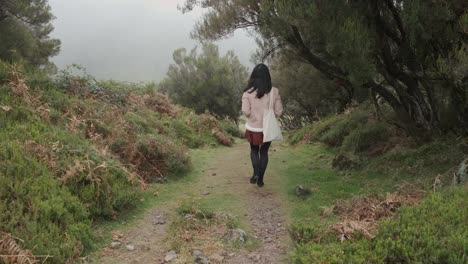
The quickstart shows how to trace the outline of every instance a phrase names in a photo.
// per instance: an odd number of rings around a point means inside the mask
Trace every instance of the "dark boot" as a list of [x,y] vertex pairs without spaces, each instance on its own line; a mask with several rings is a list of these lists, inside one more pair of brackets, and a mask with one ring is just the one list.
[[251,177],[250,180],[251,185],[252,184],[256,184],[258,180],[258,176],[255,176],[255,175]]

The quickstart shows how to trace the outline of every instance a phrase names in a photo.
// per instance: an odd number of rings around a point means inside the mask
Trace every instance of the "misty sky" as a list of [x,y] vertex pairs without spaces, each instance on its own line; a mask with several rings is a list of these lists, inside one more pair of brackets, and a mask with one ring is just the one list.
[[[55,29],[51,36],[62,40],[61,53],[52,59],[60,69],[70,64],[75,63],[85,67],[89,73],[100,79],[110,79],[128,81],[159,81],[165,76],[168,67],[172,62],[172,54],[175,49],[183,47],[191,50],[198,42],[191,39],[189,35],[196,21],[201,14],[200,10],[183,15],[177,8],[177,3],[183,3],[183,0],[48,0],[57,19],[53,21]],[[217,42],[223,55],[227,50],[234,50],[242,63],[251,68],[250,57],[256,48],[255,41],[244,32],[240,31],[229,39]]]

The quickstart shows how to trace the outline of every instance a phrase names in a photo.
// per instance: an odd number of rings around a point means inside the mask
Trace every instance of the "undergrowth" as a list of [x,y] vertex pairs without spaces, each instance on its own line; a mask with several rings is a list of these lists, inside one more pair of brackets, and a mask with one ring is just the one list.
[[[397,127],[386,122],[390,117],[384,113],[385,118],[379,121],[364,105],[339,115],[334,115],[290,133],[289,142],[300,147],[294,148],[292,154],[299,155],[284,171],[289,174],[288,188],[293,224],[289,231],[296,245],[292,257],[292,263],[466,263],[466,216],[468,212],[464,202],[467,197],[466,186],[454,186],[454,174],[467,154],[466,139],[453,137],[448,135],[443,138],[434,137],[432,141],[424,144],[418,144]],[[311,199],[299,200],[291,190],[299,184],[311,187],[312,191]],[[337,157],[353,166],[333,166]],[[408,195],[397,193],[398,188],[406,188]],[[423,192],[428,195],[419,204]]]
[[[121,211],[132,209],[139,200],[148,183],[156,180],[162,182],[191,170],[191,164],[187,149],[219,144],[232,145],[233,138],[225,129],[227,121],[220,122],[210,115],[196,115],[188,109],[172,105],[166,97],[156,91],[157,86],[150,84],[136,84],[108,81],[97,81],[87,74],[76,76],[65,70],[53,78],[39,70],[20,65],[11,65],[0,61],[0,234],[10,234],[18,239],[17,243],[25,249],[30,249],[33,255],[50,255],[46,263],[67,263],[93,249],[95,239],[92,230],[93,220],[115,219]],[[0,255],[7,255],[13,252],[3,252],[0,247]]]
[[320,243],[312,242],[298,244],[293,257],[293,263],[461,263],[466,263],[466,251],[467,247],[466,238],[468,234],[466,228],[466,216],[468,212],[465,202],[468,197],[468,193],[462,186],[440,192],[432,193],[419,205],[401,208],[396,216],[381,223],[377,235],[372,239],[358,238],[353,241]]

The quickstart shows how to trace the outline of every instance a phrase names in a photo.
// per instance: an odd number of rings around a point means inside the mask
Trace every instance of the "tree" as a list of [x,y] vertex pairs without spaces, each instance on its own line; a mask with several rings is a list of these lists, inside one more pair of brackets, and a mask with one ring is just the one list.
[[[358,89],[368,90],[381,96],[393,109],[401,123],[413,137],[424,136],[445,129],[441,121],[445,119],[444,113],[449,112],[454,116],[455,123],[449,124],[450,131],[458,128],[459,132],[468,133],[468,113],[467,82],[468,72],[458,71],[465,68],[468,62],[465,58],[468,51],[468,2],[463,0],[428,1],[424,0],[232,0],[221,1],[201,0],[187,0],[183,9],[188,12],[195,6],[209,8],[200,22],[196,25],[193,35],[200,39],[216,39],[230,34],[238,28],[250,28],[256,33],[264,54],[270,55],[277,50],[288,51],[304,59],[328,78],[338,83],[352,97]],[[453,72],[459,73],[456,77]]]
[[285,54],[281,54],[270,59],[270,68],[274,85],[280,88],[282,98],[285,110],[285,112],[280,119],[283,126],[291,129],[301,127],[304,122],[312,122],[323,116],[340,112],[347,106],[348,98],[348,94],[335,83],[331,81],[324,76],[311,65],[307,63],[294,58]]
[[227,117],[237,121],[240,110],[240,100],[244,84],[246,83],[248,75],[246,67],[241,64],[238,59],[232,51],[227,52],[225,56],[221,57],[217,46],[213,44],[203,44],[201,54],[197,54],[197,50],[195,47],[188,55],[186,49],[179,49],[174,52],[173,57],[175,64],[170,65],[167,76],[161,83],[162,91],[167,92],[169,96],[174,102],[193,109],[198,113],[203,113],[207,111],[220,118]]
[[60,41],[56,39],[51,39],[49,36],[53,29],[51,22],[54,18],[47,0],[0,0],[0,34],[1,38],[0,45],[0,59],[11,61],[15,61],[23,59],[33,65],[38,66],[48,65],[50,57],[58,54],[60,45]]

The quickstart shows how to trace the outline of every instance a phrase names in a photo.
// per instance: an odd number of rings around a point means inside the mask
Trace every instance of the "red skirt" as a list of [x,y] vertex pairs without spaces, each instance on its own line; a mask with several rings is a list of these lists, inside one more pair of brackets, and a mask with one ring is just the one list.
[[254,132],[247,130],[246,129],[245,135],[245,139],[246,137],[247,141],[254,145],[256,145],[258,146],[263,144],[263,132]]

